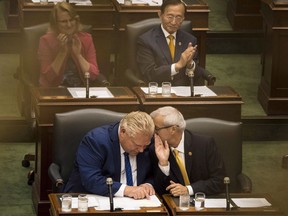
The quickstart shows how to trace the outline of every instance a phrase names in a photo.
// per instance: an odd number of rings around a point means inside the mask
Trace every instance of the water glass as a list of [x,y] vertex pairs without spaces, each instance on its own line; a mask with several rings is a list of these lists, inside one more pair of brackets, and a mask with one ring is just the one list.
[[158,83],[156,82],[149,82],[149,90],[148,88],[149,95],[154,96],[158,93]]
[[179,202],[179,208],[184,211],[188,210],[190,205],[190,195],[188,194],[183,194],[185,195],[180,195]]
[[63,196],[62,194],[62,200],[61,207],[63,212],[70,212],[72,209],[72,195],[68,194],[64,194]]
[[78,211],[85,212],[88,210],[88,198],[86,194],[79,194],[78,197]]
[[203,192],[199,192],[195,194],[195,210],[198,211],[204,209],[205,205],[205,194]]
[[40,0],[40,3],[43,4],[48,4],[48,0]]
[[171,96],[171,83],[169,82],[162,82],[162,96],[167,97]]

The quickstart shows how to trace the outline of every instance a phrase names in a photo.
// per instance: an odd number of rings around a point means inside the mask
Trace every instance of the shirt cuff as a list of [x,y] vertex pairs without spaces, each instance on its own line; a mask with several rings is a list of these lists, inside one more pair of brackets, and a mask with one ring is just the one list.
[[189,195],[194,195],[194,193],[193,189],[191,185],[187,185],[186,187],[187,187]]
[[166,166],[161,166],[159,163],[158,165],[161,171],[167,176],[169,176],[170,170],[170,164],[168,160],[168,165]]
[[127,185],[126,184],[122,184],[117,192],[115,193],[115,197],[124,197],[124,192],[125,188]]
[[179,73],[179,72],[176,71],[175,67],[175,63],[171,65],[171,77],[173,77],[175,75]]

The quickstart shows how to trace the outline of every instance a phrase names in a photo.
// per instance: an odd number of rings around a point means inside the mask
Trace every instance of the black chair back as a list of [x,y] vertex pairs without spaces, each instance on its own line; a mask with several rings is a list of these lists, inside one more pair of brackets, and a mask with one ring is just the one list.
[[[60,169],[60,175],[64,182],[65,185],[72,171],[74,164],[75,155],[79,144],[86,133],[92,129],[100,126],[120,121],[126,113],[121,113],[108,110],[100,109],[94,109],[83,109],[69,112],[65,113],[58,113],[55,115],[54,130],[54,136],[52,152],[52,163],[57,165]],[[53,182],[56,179],[52,179]]]
[[219,151],[223,158],[225,164],[227,176],[230,178],[230,192],[251,192],[252,188],[252,184],[250,179],[242,173],[242,123],[238,122],[233,122],[216,119],[208,118],[195,118],[186,120],[187,125],[186,128],[192,132],[200,134],[207,135],[213,137],[217,145]]

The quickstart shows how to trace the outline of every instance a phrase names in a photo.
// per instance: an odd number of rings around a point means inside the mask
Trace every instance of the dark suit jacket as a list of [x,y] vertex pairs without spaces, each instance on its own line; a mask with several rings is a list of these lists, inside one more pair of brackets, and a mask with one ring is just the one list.
[[[104,196],[109,194],[108,193],[106,182],[107,177],[111,177],[113,180],[112,190],[114,195],[118,191],[121,185],[120,181],[121,171],[121,166],[120,147],[118,135],[119,122],[117,124],[100,127],[94,129],[87,133],[81,142],[77,151],[76,156],[75,167],[69,180],[65,187],[64,192],[72,192],[91,193]],[[137,181],[138,185],[142,184],[147,182],[153,184],[152,169],[152,165],[150,161],[149,151],[147,148],[144,152],[137,155]]]
[[[193,189],[194,193],[199,192],[204,192],[206,195],[222,193],[224,189],[224,185],[223,180],[225,176],[225,170],[224,163],[220,155],[217,150],[217,147],[212,137],[201,136],[193,133],[185,129],[184,142],[185,160],[185,164],[190,183]],[[160,169],[158,165],[158,160],[155,153],[155,148],[154,144],[150,146],[150,151],[153,163],[153,167],[155,178],[154,177],[155,188],[157,193],[161,195],[165,193],[170,193],[164,189],[170,184],[170,180],[180,184],[185,185],[181,172],[174,157],[172,152],[170,151],[169,161],[170,163],[170,175],[166,176]]]
[[[177,62],[180,58],[181,54],[187,47],[190,41],[194,47],[197,43],[197,39],[191,34],[179,29],[176,34],[175,49],[175,53],[174,62],[172,62],[171,56],[167,42],[167,41],[163,32],[160,25],[146,32],[139,37],[137,43],[137,62],[139,69],[143,76],[143,79],[148,82],[152,81],[157,82],[160,86],[162,82],[167,81],[171,82],[173,86],[190,85],[190,78],[185,74],[186,68],[181,69],[178,74],[174,76],[173,80],[171,80],[171,64]],[[204,69],[197,65],[196,67],[195,73],[194,80],[195,85],[203,85],[202,76]],[[194,60],[196,65],[198,61],[198,54],[196,53]]]

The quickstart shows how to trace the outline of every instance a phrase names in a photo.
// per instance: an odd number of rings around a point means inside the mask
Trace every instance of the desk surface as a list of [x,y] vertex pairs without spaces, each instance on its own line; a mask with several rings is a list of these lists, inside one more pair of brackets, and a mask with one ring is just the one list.
[[173,106],[178,109],[183,115],[185,119],[189,118],[204,117],[216,118],[231,121],[241,121],[241,105],[243,104],[241,96],[234,90],[230,87],[226,86],[209,86],[210,89],[217,94],[217,96],[209,97],[180,97],[175,95],[171,95],[171,97],[162,97],[160,93],[155,97],[144,93],[140,87],[134,87],[133,90],[138,96],[142,108],[145,112],[149,113],[158,108],[162,106]]
[[[165,202],[168,209],[172,216],[181,215],[235,215],[253,215],[255,216],[260,215],[258,216],[267,215],[279,215],[284,216],[283,212],[282,212],[273,204],[273,200],[269,194],[243,194],[239,193],[241,194],[231,194],[231,198],[264,198],[273,205],[269,207],[251,208],[239,208],[234,210],[228,211],[227,212],[225,208],[207,208],[203,210],[199,211],[196,211],[194,207],[190,207],[187,211],[184,211],[180,210],[179,205],[179,198],[172,197],[171,195],[163,195],[164,202]],[[225,198],[225,196],[223,195],[216,196],[220,198]]]
[[78,109],[93,108],[101,108],[110,110],[114,111],[127,113],[129,112],[138,110],[139,106],[139,102],[136,96],[129,88],[125,87],[107,87],[114,96],[113,98],[73,98],[67,88],[35,88],[31,89],[32,95],[32,104],[35,110],[36,119],[39,125],[52,125],[54,120],[55,113],[61,113],[70,111]]
[[68,213],[66,212],[62,212],[61,209],[61,205],[60,198],[61,194],[55,194],[51,193],[53,194],[49,194],[49,198],[51,205],[50,210],[50,214],[51,216],[72,215],[115,215],[119,216],[123,215],[124,216],[128,215],[131,216],[143,215],[160,216],[167,216],[168,214],[166,207],[163,205],[160,207],[142,208],[139,210],[129,210],[119,211],[111,213],[110,211],[103,211],[95,210],[95,208],[90,208],[89,207],[88,212],[81,212],[81,213],[76,209],[72,209],[72,211]]

